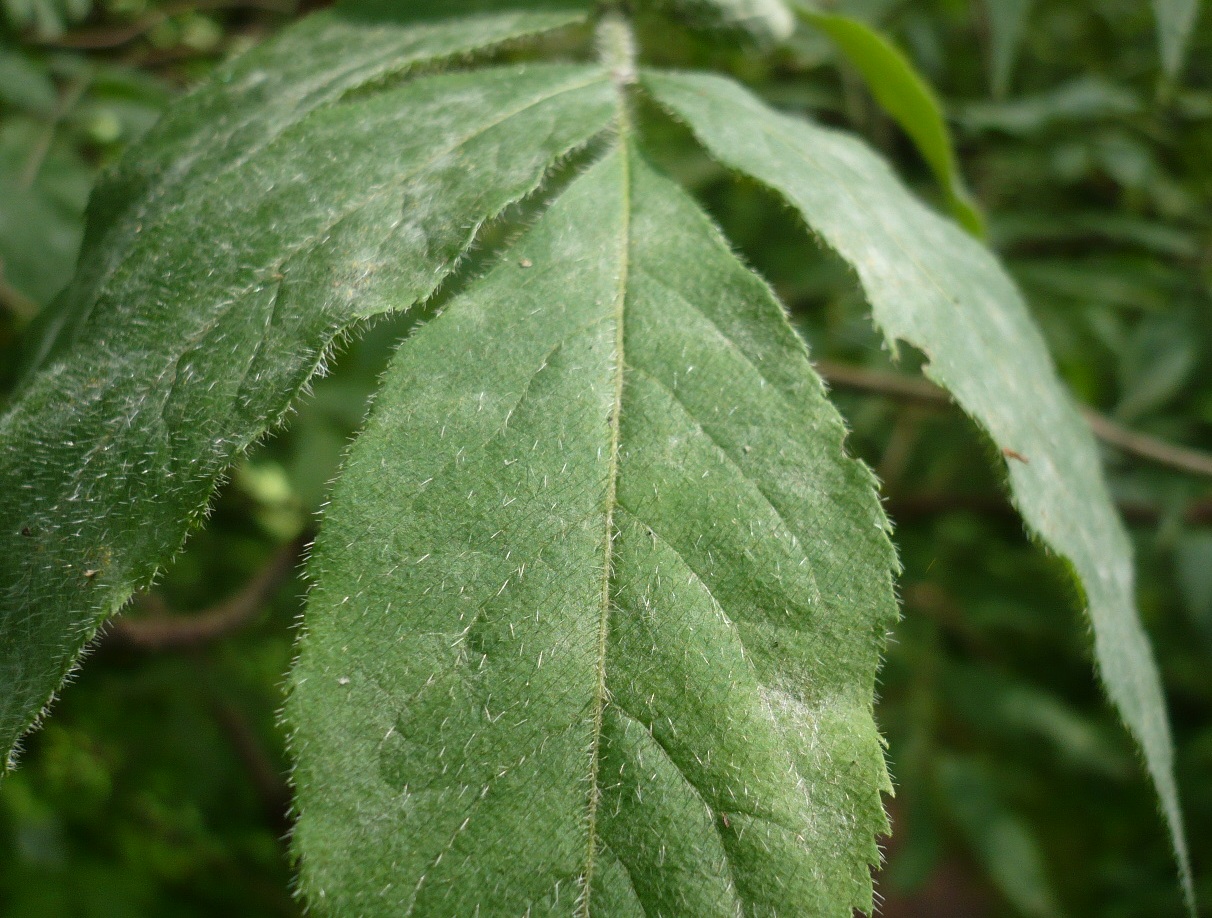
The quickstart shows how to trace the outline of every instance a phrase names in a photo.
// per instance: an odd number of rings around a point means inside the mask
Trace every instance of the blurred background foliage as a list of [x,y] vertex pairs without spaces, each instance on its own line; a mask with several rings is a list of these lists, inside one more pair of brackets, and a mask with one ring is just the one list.
[[[903,560],[904,617],[888,649],[877,708],[898,790],[879,888],[884,916],[1180,916],[1183,911],[1172,858],[1144,769],[1093,679],[1089,639],[1066,571],[1027,541],[1001,490],[993,448],[956,412],[905,380],[920,357],[883,349],[850,277],[764,189],[727,176],[656,112],[647,110],[650,155],[694,189],[748,260],[777,286],[852,426],[851,448],[879,472]],[[202,529],[156,588],[108,630],[0,790],[0,917],[297,915],[285,838],[289,825],[285,738],[276,721],[303,591],[294,564],[386,360],[412,320],[381,320],[348,344],[288,426],[235,468]],[[844,0],[833,7],[881,29],[938,92],[956,140],[959,166],[987,224],[988,237],[1022,287],[1075,396],[1120,427],[1195,449],[1212,449],[1212,13],[1197,20],[1185,65],[1171,77],[1163,71],[1150,7],[1139,0]],[[23,327],[71,275],[87,194],[98,172],[219,59],[248,47],[304,11],[292,0],[0,0],[0,407],[15,383]],[[1212,545],[1212,478],[1107,447],[1107,472],[1136,542],[1140,607],[1164,676],[1177,744],[1177,770],[1203,909],[1212,907]],[[649,58],[672,65],[723,67],[781,106],[864,135],[924,197],[945,210],[949,199],[907,133],[878,106],[858,71],[808,28],[774,54],[678,29],[655,17],[640,28]]]

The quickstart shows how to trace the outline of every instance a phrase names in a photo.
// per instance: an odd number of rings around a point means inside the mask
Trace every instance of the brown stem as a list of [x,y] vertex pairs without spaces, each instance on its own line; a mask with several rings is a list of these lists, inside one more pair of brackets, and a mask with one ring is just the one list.
[[1129,454],[1154,461],[1159,464],[1196,475],[1212,477],[1212,457],[1198,451],[1163,441],[1119,426],[1104,416],[1084,407],[1082,413],[1096,435],[1105,442]]
[[153,594],[146,594],[135,602],[153,613],[143,617],[119,616],[113,622],[105,639],[110,642],[138,649],[153,651],[192,648],[218,640],[241,629],[255,620],[274,591],[284,582],[296,565],[306,541],[305,537],[299,537],[279,550],[242,590],[223,602],[193,614],[181,614],[170,611],[161,599]]
[[[1128,454],[1177,470],[1212,478],[1212,456],[1125,428],[1089,408],[1081,407],[1081,412],[1098,438]],[[953,403],[945,391],[928,381],[893,372],[869,369],[825,360],[816,362],[816,367],[821,376],[833,386],[874,393],[900,400],[941,407]]]

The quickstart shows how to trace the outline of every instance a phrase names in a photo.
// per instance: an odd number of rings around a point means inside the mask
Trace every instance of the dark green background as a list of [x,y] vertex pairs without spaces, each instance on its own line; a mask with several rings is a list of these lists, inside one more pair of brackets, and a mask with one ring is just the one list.
[[[850,446],[880,473],[902,556],[904,617],[888,650],[877,711],[897,787],[887,867],[877,880],[885,916],[1162,916],[1183,914],[1173,861],[1144,769],[1093,679],[1087,630],[1062,569],[1025,539],[993,473],[992,448],[955,412],[838,388],[836,397],[854,430]],[[1076,396],[1128,428],[1212,451],[1212,12],[1202,16],[1180,81],[1162,81],[1149,6],[1144,0],[1052,0],[1033,9],[1007,99],[989,92],[990,36],[983,3],[966,0],[850,0],[839,7],[885,28],[941,94],[955,131],[961,165],[989,220],[991,241],[1020,283]],[[187,651],[143,651],[103,637],[0,789],[0,916],[297,915],[284,839],[288,830],[285,739],[276,721],[304,586],[291,578],[250,626]],[[87,193],[96,173],[217,60],[281,28],[297,11],[289,0],[174,3],[145,0],[0,0],[0,406],[13,385],[24,326],[70,275]],[[1212,614],[1212,481],[1107,450],[1107,471],[1137,544],[1140,607],[1163,673],[1177,743],[1177,771],[1202,906],[1212,907]],[[389,353],[408,325],[383,320],[349,346],[288,427],[236,468],[209,521],[167,573],[159,594],[174,610],[203,610],[238,590],[285,543],[309,529]],[[774,282],[818,358],[883,369],[890,366],[847,271],[817,248],[791,214],[759,188],[732,180],[695,149],[684,134],[648,111],[662,164],[695,189],[750,262]],[[856,74],[833,59],[825,41],[806,33],[774,55],[651,20],[640,31],[649,60],[726,69],[782,106],[861,133],[928,199],[943,200],[910,142],[877,108]]]

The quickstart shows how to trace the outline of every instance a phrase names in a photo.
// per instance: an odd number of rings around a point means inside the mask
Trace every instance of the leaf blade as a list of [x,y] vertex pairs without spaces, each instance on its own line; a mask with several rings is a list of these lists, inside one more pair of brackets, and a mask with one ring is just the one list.
[[[767,287],[741,267],[695,205],[631,154],[615,152],[575,182],[495,270],[401,348],[336,492],[313,559],[314,591],[289,705],[301,816],[296,835],[309,900],[334,910],[386,914],[554,909],[555,895],[577,900],[576,914],[732,915],[738,907],[838,916],[871,904],[868,865],[878,857],[872,835],[884,825],[878,790],[888,787],[870,703],[882,632],[896,614],[891,589],[892,553],[869,473],[841,455],[843,429]],[[505,345],[494,333],[499,323],[511,330]],[[414,494],[402,514],[391,501]]]
[[[322,360],[335,337],[361,318],[423,301],[454,268],[482,222],[534,190],[552,164],[608,127],[615,107],[609,81],[596,67],[546,65],[429,77],[335,108],[320,109],[244,165],[168,211],[130,246],[80,325],[81,341],[37,375],[0,425],[3,528],[0,534],[0,743],[8,751],[43,708],[93,632],[177,550],[227,465],[280,418]],[[407,130],[410,117],[429,117],[447,133],[421,137]],[[401,136],[390,148],[375,140],[392,128]]]
[[687,122],[714,157],[778,190],[800,211],[811,228],[854,267],[887,341],[907,340],[927,354],[926,374],[953,394],[960,405],[1005,450],[1012,495],[1029,528],[1072,564],[1087,598],[1102,683],[1142,749],[1165,815],[1186,893],[1192,896],[1189,862],[1173,773],[1173,749],[1159,675],[1135,607],[1131,548],[1105,488],[1094,439],[1056,375],[1044,345],[1016,289],[987,250],[913,199],[879,158],[858,141],[774,112],[735,84],[702,74],[647,73],[642,80],[660,104]]
[[33,335],[42,341],[28,362],[32,368],[63,350],[75,339],[100,288],[111,280],[121,257],[143,231],[190,196],[191,188],[205,195],[208,184],[241,167],[250,156],[262,151],[313,112],[335,104],[348,95],[401,75],[416,67],[458,57],[580,22],[585,16],[575,11],[507,12],[477,16],[473,21],[458,19],[412,23],[361,11],[355,16],[332,10],[310,15],[257,48],[220,67],[214,77],[178,102],[122,160],[97,188],[89,205],[84,248],[75,278],[66,293],[39,318]]

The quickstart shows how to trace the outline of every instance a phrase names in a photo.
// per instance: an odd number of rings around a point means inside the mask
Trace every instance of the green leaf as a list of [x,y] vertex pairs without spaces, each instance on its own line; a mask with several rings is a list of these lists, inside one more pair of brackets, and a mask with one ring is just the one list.
[[947,758],[939,762],[938,773],[942,799],[968,840],[982,867],[1019,913],[1030,918],[1057,918],[1061,912],[1055,893],[1049,880],[1038,841],[1029,828],[1001,799],[995,780],[977,763],[967,759]]
[[1140,98],[1131,90],[1095,76],[1082,76],[1041,94],[1020,97],[1011,101],[990,103],[971,103],[959,109],[957,121],[961,126],[972,131],[998,130],[1021,136],[1028,136],[1064,124],[1108,121],[1138,114],[1144,109]]
[[1175,79],[1180,72],[1193,30],[1200,11],[1200,0],[1153,0],[1154,15],[1164,71],[1169,79]]
[[856,19],[838,15],[821,13],[802,7],[798,10],[805,20],[828,35],[863,77],[877,101],[911,138],[934,174],[945,194],[949,208],[958,221],[975,236],[983,237],[985,230],[984,218],[965,185],[955,157],[952,139],[937,97],[906,56],[887,39],[868,25]]
[[69,280],[79,246],[83,212],[93,171],[77,152],[66,145],[52,144],[41,160],[31,160],[30,151],[46,132],[45,124],[13,118],[0,128],[0,198],[4,203],[0,210],[0,281],[9,285],[33,304],[42,304],[50,300]]
[[1013,70],[1026,23],[1034,0],[985,0],[984,6],[990,30],[992,47],[990,71],[992,89],[995,96],[1004,97],[1008,91]]
[[47,68],[27,55],[13,49],[0,47],[0,102],[38,115],[51,116],[57,104],[55,87]]
[[1106,491],[1094,438],[1056,375],[1042,339],[1012,282],[985,247],[922,205],[905,190],[885,164],[858,140],[773,111],[735,84],[712,76],[648,74],[643,81],[660,103],[686,121],[713,156],[781,192],[802,214],[810,227],[853,266],[888,342],[907,341],[926,353],[926,375],[946,388],[1004,451],[1014,501],[1031,531],[1071,564],[1087,599],[1100,673],[1110,696],[1142,748],[1168,823],[1187,894],[1191,895],[1189,862],[1173,774],[1173,750],[1161,685],[1148,641],[1136,612],[1131,545]]
[[[301,28],[315,54],[301,54],[307,68],[329,66],[328,79],[303,73],[279,42],[267,56],[302,81],[297,87],[250,61],[236,67],[233,112],[220,116],[223,81],[180,107],[93,198],[89,243],[76,282],[61,300],[58,349],[0,425],[0,746],[7,751],[43,708],[95,630],[181,546],[190,522],[199,520],[219,476],[238,454],[274,425],[322,362],[333,339],[361,318],[423,301],[453,269],[482,223],[535,189],[550,166],[603,131],[614,115],[614,92],[597,66],[537,65],[428,77],[347,97],[356,69],[361,83],[398,68],[401,45],[423,54],[445,54],[519,32],[525,17],[487,34],[481,22],[459,40],[454,25],[421,34],[396,29],[391,50],[379,45],[377,66],[364,58],[377,36],[322,18]],[[262,83],[282,83],[256,107]]]
[[1205,639],[1212,647],[1212,533],[1205,531],[1183,533],[1176,546],[1176,578],[1183,601],[1190,618]]
[[2,5],[9,23],[18,30],[31,29],[39,39],[48,40],[60,37],[68,26],[85,18],[92,8],[92,0],[3,0]]
[[321,913],[373,915],[571,914],[612,916],[848,915],[871,906],[869,866],[879,859],[873,836],[886,828],[878,791],[889,787],[871,709],[879,646],[895,616],[887,526],[867,469],[843,456],[843,425],[769,289],[736,260],[702,211],[627,148],[612,152],[568,188],[495,269],[401,347],[335,490],[309,570],[315,583],[289,705],[300,817],[294,837],[307,898]]
[[221,67],[210,81],[174,105],[171,113],[122,159],[112,175],[98,187],[90,204],[84,249],[72,289],[40,319],[33,335],[42,339],[27,362],[35,367],[50,354],[62,354],[87,317],[98,292],[130,254],[140,234],[181,207],[184,200],[207,198],[209,185],[225,175],[245,169],[247,161],[271,147],[316,110],[335,106],[355,93],[370,92],[426,63],[452,58],[580,21],[584,15],[575,12],[501,13],[466,19],[401,24],[396,17],[361,8],[356,15],[326,11],[306,18],[271,41]]

